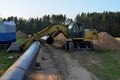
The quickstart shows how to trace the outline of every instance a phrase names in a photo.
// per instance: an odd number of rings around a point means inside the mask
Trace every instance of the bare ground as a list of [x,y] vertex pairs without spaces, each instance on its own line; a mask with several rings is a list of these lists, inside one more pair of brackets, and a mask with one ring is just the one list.
[[37,61],[38,63],[39,61],[41,65],[41,69],[34,69],[30,76],[30,80],[98,80],[95,76],[84,68],[85,67],[80,66],[77,60],[71,58],[71,56],[70,52],[62,50],[59,50],[47,45],[44,46],[43,47],[42,45],[41,50],[38,56]]

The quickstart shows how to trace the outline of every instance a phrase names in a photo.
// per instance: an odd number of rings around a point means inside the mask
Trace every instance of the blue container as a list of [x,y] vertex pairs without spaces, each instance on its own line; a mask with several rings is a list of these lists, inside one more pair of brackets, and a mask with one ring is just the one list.
[[14,22],[0,21],[0,43],[11,43],[16,41],[16,26],[15,22]]

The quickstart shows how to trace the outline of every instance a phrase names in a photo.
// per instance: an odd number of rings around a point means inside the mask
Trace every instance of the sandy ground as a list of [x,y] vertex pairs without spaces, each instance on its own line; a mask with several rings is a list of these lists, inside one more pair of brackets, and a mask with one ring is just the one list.
[[50,46],[46,45],[44,46],[43,47],[42,45],[41,50],[38,56],[37,61],[38,63],[39,61],[41,65],[41,69],[34,69],[30,76],[30,80],[98,80],[95,76],[88,71],[86,69],[79,65],[77,60],[71,59],[70,55],[71,54],[67,51],[56,49]]

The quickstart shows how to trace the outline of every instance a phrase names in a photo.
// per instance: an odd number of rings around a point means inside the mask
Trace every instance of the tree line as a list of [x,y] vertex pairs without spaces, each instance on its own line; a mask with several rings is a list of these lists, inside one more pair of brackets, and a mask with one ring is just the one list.
[[112,35],[112,36],[117,37],[119,36],[120,38],[120,12],[106,12],[100,13],[94,12],[92,13],[84,13],[80,14],[82,15],[78,14],[75,19],[77,22],[84,22],[86,26],[86,28],[88,28],[93,29],[91,28],[96,29],[100,32],[107,32]]
[[48,27],[55,24],[62,24],[68,26],[70,23],[75,22],[83,22],[85,24],[85,28],[92,29],[96,29],[100,32],[107,32],[113,36],[116,37],[120,37],[120,12],[109,12],[105,11],[107,12],[97,13],[99,12],[87,13],[83,13],[76,15],[75,19],[74,20],[70,18],[66,17],[66,15],[61,14],[57,15],[53,14],[54,15],[44,15],[43,17],[39,18],[30,18],[27,20],[28,19],[13,17],[13,16],[6,18],[8,19],[2,18],[0,18],[1,21],[14,21],[16,23],[16,27],[17,31],[21,31],[27,34],[32,34],[40,31],[46,27]]

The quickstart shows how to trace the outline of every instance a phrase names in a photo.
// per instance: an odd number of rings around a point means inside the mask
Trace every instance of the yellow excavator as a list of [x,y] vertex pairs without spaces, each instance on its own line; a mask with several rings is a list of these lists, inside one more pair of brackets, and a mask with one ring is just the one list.
[[[59,33],[63,33],[64,35],[67,39],[66,43],[63,45],[65,48],[69,50],[70,49],[79,47],[80,48],[94,48],[94,46],[91,40],[97,39],[98,37],[98,31],[94,29],[85,29],[85,27],[84,23],[83,23],[73,22],[75,23],[71,23],[68,27],[61,25],[54,25],[50,27],[48,27],[39,32],[35,34],[27,40],[23,46],[21,47],[24,49],[31,45],[33,41],[40,40],[41,37],[51,34],[55,34],[54,35]],[[49,37],[48,37],[46,41],[48,44],[52,44],[54,42],[53,35]]]
[[48,45],[49,44],[53,44],[54,42],[54,38],[57,33],[57,35],[61,33],[67,38],[67,39],[65,43],[62,47],[63,47],[68,50],[72,50],[74,48],[78,48],[76,47],[83,48],[94,48],[94,46],[91,40],[97,39],[98,37],[98,31],[94,29],[85,29],[85,27],[84,23],[81,23],[75,22],[73,23],[72,23],[67,27],[63,25],[54,25],[50,27],[48,27],[37,33],[33,35],[29,38],[27,39],[25,43],[21,46],[21,49],[25,49],[29,47],[33,42],[34,41],[38,41],[44,36],[46,36],[50,34],[50,38],[49,36],[46,41]]

